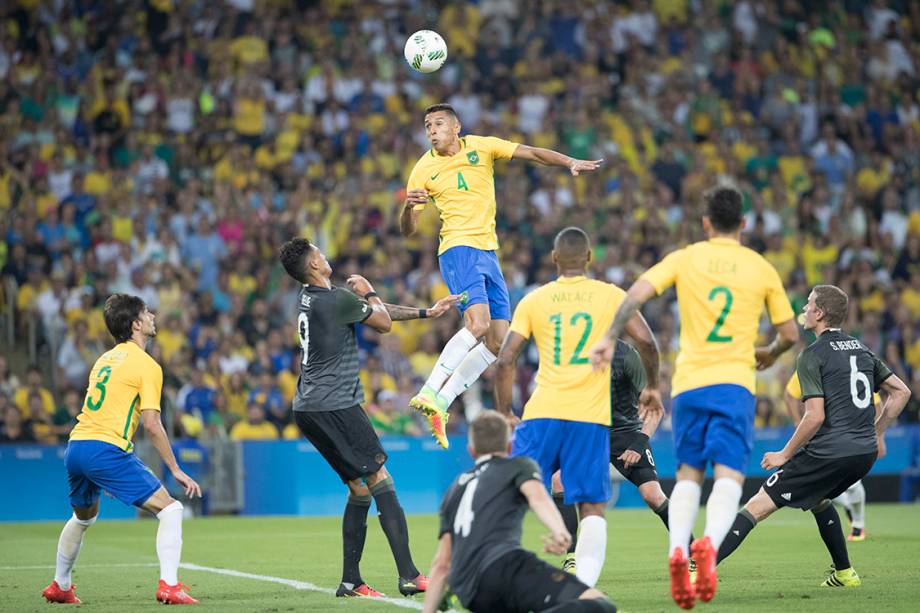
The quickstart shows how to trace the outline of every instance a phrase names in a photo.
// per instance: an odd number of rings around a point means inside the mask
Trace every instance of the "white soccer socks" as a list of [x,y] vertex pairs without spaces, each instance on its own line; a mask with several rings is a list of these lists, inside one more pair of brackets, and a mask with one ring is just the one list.
[[[688,559],[690,552],[685,550],[689,541],[699,508],[701,493],[701,486],[692,480],[681,480],[676,483],[669,498],[668,516],[669,528],[669,558],[678,547]],[[729,528],[734,518],[734,513],[729,523]]]
[[449,340],[442,351],[434,368],[433,368],[425,385],[438,392],[468,354],[479,342],[468,329],[464,327]]
[[717,552],[731,527],[737,514],[742,492],[742,485],[733,479],[724,477],[715,480],[712,491],[707,502],[706,517],[706,523],[704,535],[709,537],[713,547]]
[[156,548],[160,566],[160,578],[167,584],[174,587],[178,582],[178,570],[181,558],[183,506],[180,501],[175,501],[162,509],[156,516],[159,521],[156,542]]
[[865,529],[865,511],[866,491],[861,481],[858,481],[846,491],[844,495],[848,497],[849,503],[851,507],[852,517],[852,528],[857,529]]
[[471,349],[441,389],[440,394],[449,406],[457,396],[465,391],[470,385],[474,383],[489,366],[496,361],[497,357],[481,342]]
[[56,560],[55,580],[61,589],[65,591],[70,590],[72,579],[72,572],[82,545],[85,531],[96,521],[97,517],[86,520],[81,520],[74,515],[66,522],[59,539]]
[[582,582],[590,587],[594,587],[600,575],[605,560],[607,539],[606,521],[603,517],[592,515],[583,518],[579,524],[578,539],[575,551],[576,577]]

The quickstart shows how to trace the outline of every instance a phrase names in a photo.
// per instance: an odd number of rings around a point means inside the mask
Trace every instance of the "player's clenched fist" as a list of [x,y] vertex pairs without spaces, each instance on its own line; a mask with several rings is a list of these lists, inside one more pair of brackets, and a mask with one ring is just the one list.
[[606,337],[590,348],[590,360],[595,370],[601,370],[610,365],[613,357],[614,349],[614,342]]
[[368,293],[374,291],[371,285],[362,275],[350,275],[346,282],[350,290],[359,296],[363,296]]
[[411,189],[407,191],[405,206],[414,206],[427,204],[429,197],[428,193],[425,189],[417,188],[415,189]]

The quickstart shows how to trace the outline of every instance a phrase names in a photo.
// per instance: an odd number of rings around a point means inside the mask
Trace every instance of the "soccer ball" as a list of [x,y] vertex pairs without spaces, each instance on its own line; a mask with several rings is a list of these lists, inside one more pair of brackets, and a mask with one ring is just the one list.
[[444,40],[438,33],[431,30],[420,30],[411,35],[405,43],[404,54],[407,63],[415,70],[422,73],[431,73],[439,69],[447,59],[447,46]]

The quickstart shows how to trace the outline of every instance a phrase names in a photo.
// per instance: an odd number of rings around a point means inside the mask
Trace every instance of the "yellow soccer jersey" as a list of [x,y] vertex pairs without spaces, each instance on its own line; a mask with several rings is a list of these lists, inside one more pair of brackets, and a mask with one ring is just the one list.
[[132,438],[139,424],[141,410],[159,410],[163,375],[159,364],[134,342],[128,341],[117,345],[99,358],[90,371],[88,389],[82,410],[78,417],[78,422],[71,433],[70,440],[98,440],[110,443],[126,451],[131,451],[133,447]]
[[509,330],[527,338],[533,336],[539,353],[539,367],[536,377],[536,387],[524,409],[523,420],[549,418],[611,425],[610,370],[595,371],[589,359],[589,349],[602,338],[612,323],[615,314],[625,295],[623,290],[611,284],[580,276],[576,277],[562,277],[535,290],[523,298],[516,308]]
[[761,313],[766,305],[772,324],[778,324],[792,319],[794,315],[778,273],[761,255],[729,238],[716,238],[694,244],[671,253],[640,277],[651,283],[659,294],[672,285],[676,286],[681,324],[680,348],[672,381],[672,396],[691,389],[720,384],[738,384],[755,393],[755,346]]
[[[425,153],[416,164],[410,174],[407,185],[407,190],[423,188],[429,192],[430,200],[438,210],[442,223],[438,255],[455,246],[467,246],[483,250],[496,250],[498,246],[496,228],[496,204],[494,182],[494,161],[498,159],[510,159],[519,144],[497,138],[470,135],[460,138],[460,150],[452,156],[440,156],[433,148]],[[423,210],[425,205],[417,205],[414,210]]]

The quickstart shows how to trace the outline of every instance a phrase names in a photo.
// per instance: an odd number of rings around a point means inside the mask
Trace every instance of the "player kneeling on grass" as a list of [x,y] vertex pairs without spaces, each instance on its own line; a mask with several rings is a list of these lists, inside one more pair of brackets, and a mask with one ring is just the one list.
[[448,585],[464,607],[474,612],[583,612],[614,613],[617,609],[601,592],[584,584],[574,576],[553,567],[522,547],[520,543],[524,516],[529,506],[551,533],[544,538],[545,552],[563,554],[572,539],[546,489],[540,471],[532,459],[522,456],[510,458],[510,427],[505,419],[496,411],[485,411],[470,424],[468,451],[476,460],[475,466],[458,477],[445,495],[440,508],[440,541],[430,573],[429,589],[426,594],[423,611],[430,613],[438,610]]
[[300,374],[293,402],[294,420],[298,427],[348,487],[349,494],[343,517],[343,575],[336,597],[379,597],[384,595],[364,583],[359,568],[367,531],[366,522],[372,496],[376,502],[380,523],[389,543],[399,572],[398,591],[407,596],[425,591],[429,579],[420,574],[411,557],[405,513],[398,500],[392,479],[384,465],[387,457],[363,407],[364,393],[359,377],[359,362],[355,325],[361,322],[383,334],[390,330],[392,321],[441,316],[457,303],[458,296],[447,296],[428,309],[384,304],[364,277],[353,275],[348,280],[349,287],[361,296],[331,284],[332,268],[320,249],[304,238],[295,238],[280,247],[280,260],[288,274],[303,285],[299,296],[297,327],[303,353]]
[[[731,554],[755,526],[782,506],[812,510],[822,538],[832,557],[834,570],[821,585],[829,587],[858,587],[861,579],[851,566],[839,516],[831,501],[868,473],[879,454],[879,442],[890,424],[895,421],[910,397],[910,390],[886,365],[856,339],[842,332],[840,327],[847,318],[848,296],[836,286],[820,285],[813,289],[804,308],[805,329],[814,331],[817,339],[798,356],[796,368],[805,404],[805,413],[793,436],[781,451],[766,453],[761,463],[764,469],[777,469],[736,517],[733,525],[718,552],[718,562]],[[873,393],[882,389],[888,394],[877,418],[873,406]]]
[[155,317],[140,298],[124,294],[114,294],[107,299],[104,308],[105,324],[118,343],[98,359],[90,372],[88,390],[77,424],[72,431],[65,455],[73,516],[65,525],[58,543],[55,579],[42,593],[49,602],[80,604],[71,581],[73,569],[83,541],[84,533],[97,519],[101,489],[105,490],[123,503],[136,506],[156,515],[159,521],[156,548],[160,564],[160,579],[155,599],[165,604],[196,604],[197,600],[188,595],[177,577],[182,545],[182,504],[171,497],[157,479],[133,453],[133,436],[142,420],[151,441],[175,479],[190,497],[201,496],[200,486],[180,469],[160,420],[160,401],[162,385],[162,369],[145,350],[146,343],[156,335]]

